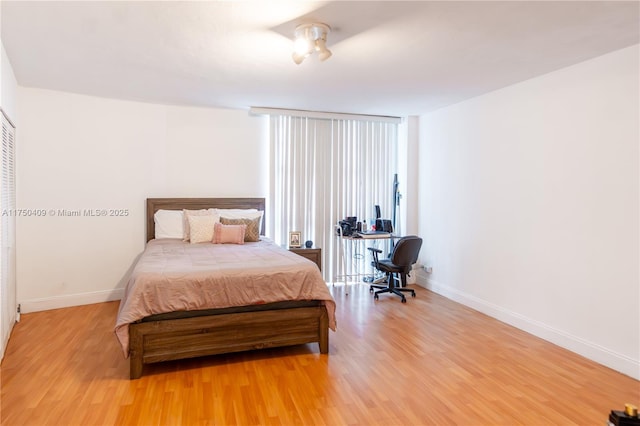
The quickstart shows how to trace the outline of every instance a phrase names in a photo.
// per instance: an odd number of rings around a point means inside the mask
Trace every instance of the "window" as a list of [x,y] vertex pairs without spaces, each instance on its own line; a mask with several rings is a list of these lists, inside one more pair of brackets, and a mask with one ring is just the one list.
[[271,157],[271,177],[269,203],[270,228],[268,233],[279,244],[286,245],[289,231],[301,231],[303,241],[312,240],[315,246],[322,248],[324,280],[332,283],[338,274],[337,250],[339,242],[334,229],[338,222],[348,216],[355,216],[368,222],[375,217],[374,205],[380,205],[383,217],[391,217],[393,206],[393,178],[397,171],[398,125],[399,119],[351,118],[347,119],[304,117],[282,114],[271,114],[270,123]]

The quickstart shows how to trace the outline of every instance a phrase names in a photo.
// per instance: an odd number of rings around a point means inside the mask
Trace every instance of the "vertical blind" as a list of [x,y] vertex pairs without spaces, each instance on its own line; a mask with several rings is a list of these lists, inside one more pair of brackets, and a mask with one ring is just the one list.
[[379,205],[384,217],[390,217],[393,206],[393,177],[397,170],[398,124],[394,122],[369,120],[314,118],[275,114],[270,116],[271,172],[269,214],[271,228],[268,233],[278,244],[287,245],[289,231],[301,231],[302,241],[311,240],[316,247],[321,247],[324,280],[333,282],[337,276],[346,272],[339,270],[340,265],[338,253],[340,241],[336,236],[335,228],[338,222],[348,216],[355,216],[368,222],[375,217],[374,205]]
[[16,205],[15,182],[15,128],[2,112],[1,117],[1,148],[0,201],[1,216],[0,223],[0,246],[1,250],[0,261],[0,327],[1,331],[0,352],[0,358],[2,358],[11,330],[16,318],[16,288],[15,271],[16,267],[15,246],[15,214]]

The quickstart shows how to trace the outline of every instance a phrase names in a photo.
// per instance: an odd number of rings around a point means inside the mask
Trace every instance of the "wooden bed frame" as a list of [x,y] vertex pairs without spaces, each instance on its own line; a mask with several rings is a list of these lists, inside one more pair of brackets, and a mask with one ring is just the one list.
[[[130,379],[136,379],[141,377],[144,364],[195,357],[258,349],[312,343],[318,342],[320,353],[328,354],[328,316],[325,306],[318,302],[290,302],[239,308],[202,311],[202,315],[167,319],[148,318],[129,326],[130,346]],[[174,210],[212,208],[228,208],[265,210],[265,198],[149,198],[147,202],[146,233],[147,241],[153,239],[155,234],[154,213],[160,209]]]

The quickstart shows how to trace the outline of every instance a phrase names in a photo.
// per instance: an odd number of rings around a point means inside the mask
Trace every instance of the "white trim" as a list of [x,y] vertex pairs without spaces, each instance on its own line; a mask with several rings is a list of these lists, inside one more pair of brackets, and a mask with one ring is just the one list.
[[66,295],[26,300],[20,301],[21,309],[21,314],[55,309],[92,304],[120,300],[124,295],[124,288],[117,288],[117,289]]
[[447,298],[469,307],[554,344],[583,356],[593,361],[618,371],[640,381],[640,360],[634,359],[578,337],[540,322],[511,311],[426,277],[424,273],[417,273],[417,284]]
[[379,122],[392,123],[398,124],[402,122],[402,117],[388,116],[369,115],[342,113],[296,110],[260,107],[250,107],[250,113],[254,115],[280,115],[320,119],[354,120],[359,120]]

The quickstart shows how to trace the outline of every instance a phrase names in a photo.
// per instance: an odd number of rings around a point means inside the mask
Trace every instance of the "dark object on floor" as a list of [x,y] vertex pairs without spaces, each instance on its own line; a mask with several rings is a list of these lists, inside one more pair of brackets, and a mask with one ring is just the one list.
[[[422,243],[422,238],[415,236],[405,236],[397,241],[389,258],[380,260],[379,255],[382,251],[375,248],[368,248],[372,253],[374,260],[373,264],[375,268],[386,274],[387,278],[387,286],[371,284],[370,291],[373,292],[375,287],[379,289],[374,294],[374,299],[378,300],[378,295],[382,293],[392,293],[401,297],[402,304],[407,302],[403,292],[410,292],[412,297],[415,297],[415,290],[404,288],[407,284],[407,276],[411,270],[412,265],[417,261]],[[397,280],[401,283],[400,287],[396,285]]]

